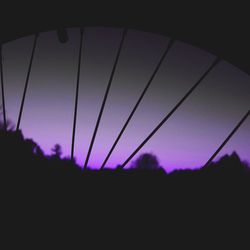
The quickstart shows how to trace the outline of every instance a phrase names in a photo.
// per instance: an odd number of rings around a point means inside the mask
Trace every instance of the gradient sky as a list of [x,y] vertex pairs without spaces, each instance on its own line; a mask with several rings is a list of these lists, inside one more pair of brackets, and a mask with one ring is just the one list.
[[[218,65],[170,119],[146,145],[137,153],[151,152],[158,156],[160,163],[167,170],[179,168],[194,168],[203,165],[222,142],[250,107],[250,79],[248,75],[223,60]],[[55,143],[59,143],[62,147],[64,156],[70,156],[71,141],[79,43],[79,28],[68,29],[69,35],[69,42],[65,44],[60,44],[54,31],[41,33],[39,37],[26,98],[23,115],[20,127],[27,138],[33,138],[48,154]],[[178,41],[171,49],[137,111],[107,164],[110,167],[114,167],[125,160],[159,122],[199,78],[211,64],[215,56],[202,50]],[[167,37],[133,30],[129,30],[125,41],[100,125],[89,163],[94,168],[100,166],[153,71],[169,40]],[[75,153],[78,163],[83,164],[87,151],[118,47],[121,37],[122,30],[117,28],[88,27],[84,35],[77,122]],[[16,124],[32,46],[33,36],[28,36],[3,45],[3,58],[7,116],[12,122]],[[241,158],[250,162],[250,119],[248,119],[225,147],[217,158],[227,153],[237,151]]]

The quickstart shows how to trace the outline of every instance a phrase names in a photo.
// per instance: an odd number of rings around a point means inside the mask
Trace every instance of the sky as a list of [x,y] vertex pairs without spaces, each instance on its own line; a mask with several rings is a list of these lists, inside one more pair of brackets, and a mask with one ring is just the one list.
[[[152,153],[157,156],[161,165],[168,171],[175,169],[200,167],[206,162],[239,121],[250,108],[250,79],[248,75],[225,61],[221,61],[192,94],[156,134],[138,153],[132,161],[142,153]],[[63,156],[70,156],[73,121],[73,117],[80,33],[78,28],[68,29],[69,41],[65,44],[59,43],[55,31],[44,32],[39,35],[38,42],[33,63],[20,127],[26,138],[31,138],[37,142],[48,155],[52,148],[57,142],[62,146]],[[215,57],[205,51],[177,40],[164,61],[134,116],[106,165],[112,168],[124,162],[127,158],[162,119],[175,105],[210,66]],[[89,164],[92,168],[97,168],[101,165],[124,123],[153,72],[169,41],[168,37],[160,35],[133,30],[129,30],[124,43],[90,159]],[[75,156],[78,163],[82,165],[85,159],[106,87],[109,79],[122,34],[122,29],[102,27],[87,27],[84,32],[75,145]],[[7,116],[16,125],[34,36],[28,36],[3,44],[3,58],[5,93]],[[219,159],[223,155],[236,151],[242,159],[250,162],[250,119],[249,117],[239,130],[221,152],[215,160]]]

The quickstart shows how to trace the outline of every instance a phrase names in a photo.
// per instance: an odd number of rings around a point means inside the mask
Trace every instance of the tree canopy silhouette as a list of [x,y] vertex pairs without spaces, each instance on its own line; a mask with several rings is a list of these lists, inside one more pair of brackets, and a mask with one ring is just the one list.
[[52,153],[52,157],[53,156],[57,158],[61,158],[62,153],[62,149],[60,145],[59,144],[55,144],[53,148],[51,149]]
[[145,154],[140,155],[132,165],[132,169],[143,170],[157,170],[161,169],[159,162],[157,158],[154,154],[147,153],[143,153]]

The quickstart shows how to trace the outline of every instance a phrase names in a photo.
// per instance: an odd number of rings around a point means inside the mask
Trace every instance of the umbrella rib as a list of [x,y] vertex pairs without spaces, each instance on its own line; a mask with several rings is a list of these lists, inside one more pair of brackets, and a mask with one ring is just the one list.
[[212,64],[207,70],[201,77],[190,89],[182,98],[174,107],[162,120],[143,141],[135,150],[123,163],[120,167],[121,169],[125,167],[127,164],[138,152],[153,136],[164,124],[176,111],[181,105],[190,95],[200,84],[203,80],[210,72],[220,61],[219,57],[218,59],[217,57],[214,62]]
[[127,33],[127,29],[124,29],[122,35],[122,36],[118,50],[114,64],[112,70],[110,77],[105,93],[102,103],[97,120],[95,127],[90,144],[86,158],[84,165],[84,169],[86,169],[88,164],[89,160],[92,150],[96,136],[99,126],[102,116],[106,102],[109,92],[113,79],[114,75],[119,59],[123,45]]
[[6,114],[5,99],[4,87],[3,72],[3,65],[2,50],[2,45],[0,45],[0,67],[1,81],[1,85],[2,101],[3,114],[4,128],[5,132],[7,129],[7,123]]
[[77,119],[78,100],[79,90],[80,72],[81,66],[82,51],[83,37],[84,30],[80,29],[80,43],[79,47],[78,62],[77,77],[76,86],[75,101],[74,114],[73,123],[72,136],[71,153],[71,160],[75,159],[74,158],[74,154],[75,138],[76,125]]
[[32,66],[34,55],[37,43],[37,41],[39,33],[36,33],[34,38],[32,51],[29,64],[28,70],[25,83],[22,99],[19,113],[18,120],[16,128],[16,131],[18,131],[20,126],[23,110],[26,94],[28,86],[30,74]]
[[142,92],[139,98],[131,112],[121,130],[113,144],[109,152],[106,157],[101,166],[101,168],[102,170],[105,166],[115,148],[122,136],[125,131],[125,130],[133,116],[141,102],[151,84],[163,62],[172,46],[174,42],[174,41],[172,38],[167,45],[167,46],[156,67],[148,82]]
[[204,168],[208,167],[212,162],[214,159],[223,148],[228,142],[234,134],[235,134],[242,124],[243,124],[250,114],[250,109],[239,122],[235,127],[224,141],[218,148],[215,152],[206,163],[203,167]]

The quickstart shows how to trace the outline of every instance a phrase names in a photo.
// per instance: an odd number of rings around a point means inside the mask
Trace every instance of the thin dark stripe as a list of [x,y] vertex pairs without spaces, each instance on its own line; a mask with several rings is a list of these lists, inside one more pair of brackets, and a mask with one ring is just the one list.
[[165,58],[168,53],[174,42],[173,38],[172,40],[170,40],[166,48],[157,65],[153,73],[145,87],[140,96],[134,107],[131,112],[128,118],[122,128],[115,141],[112,146],[103,163],[102,164],[101,168],[102,170],[105,166],[113,151],[118,143],[124,132],[129,123],[137,109],[142,100],[151,84],[157,73]]
[[4,87],[3,72],[3,65],[2,50],[2,45],[0,45],[0,66],[1,82],[1,86],[2,100],[3,116],[4,126],[4,130],[7,130],[7,124],[6,113],[5,100]]
[[88,151],[86,159],[84,165],[84,169],[86,169],[88,164],[88,163],[91,153],[94,143],[95,139],[99,126],[103,112],[106,102],[109,92],[113,79],[114,75],[118,62],[123,45],[127,33],[127,29],[124,29],[122,35],[121,41],[119,47],[114,64],[112,70],[108,84],[106,90],[101,107],[96,124],[91,141]]
[[21,120],[22,115],[23,111],[24,104],[27,90],[29,81],[30,74],[32,66],[34,55],[37,43],[38,35],[40,34],[36,33],[34,39],[32,51],[30,61],[26,78],[25,85],[22,98],[20,109],[19,113],[18,120],[16,128],[16,131],[18,131],[20,126]]
[[84,31],[82,28],[80,31],[80,41],[79,50],[78,61],[77,78],[76,88],[75,99],[74,115],[73,122],[72,138],[71,155],[71,160],[75,159],[74,158],[74,154],[75,136],[76,125],[77,117],[78,101],[79,87],[80,75],[81,63],[82,53],[83,35]]
[[206,163],[204,166],[204,168],[210,165],[214,159],[218,154],[231,138],[237,131],[244,122],[248,117],[250,114],[250,110],[249,110],[240,121],[228,136],[225,140],[219,147]]
[[216,59],[208,69],[202,76],[198,81],[198,82],[193,85],[192,87],[184,96],[176,105],[163,119],[155,128],[146,138],[127,159],[121,166],[121,168],[124,168],[127,164],[137,153],[151,138],[163,125],[175,112],[187,98],[200,84],[204,78],[208,75],[213,68],[219,63],[220,59],[218,58],[216,58]]

